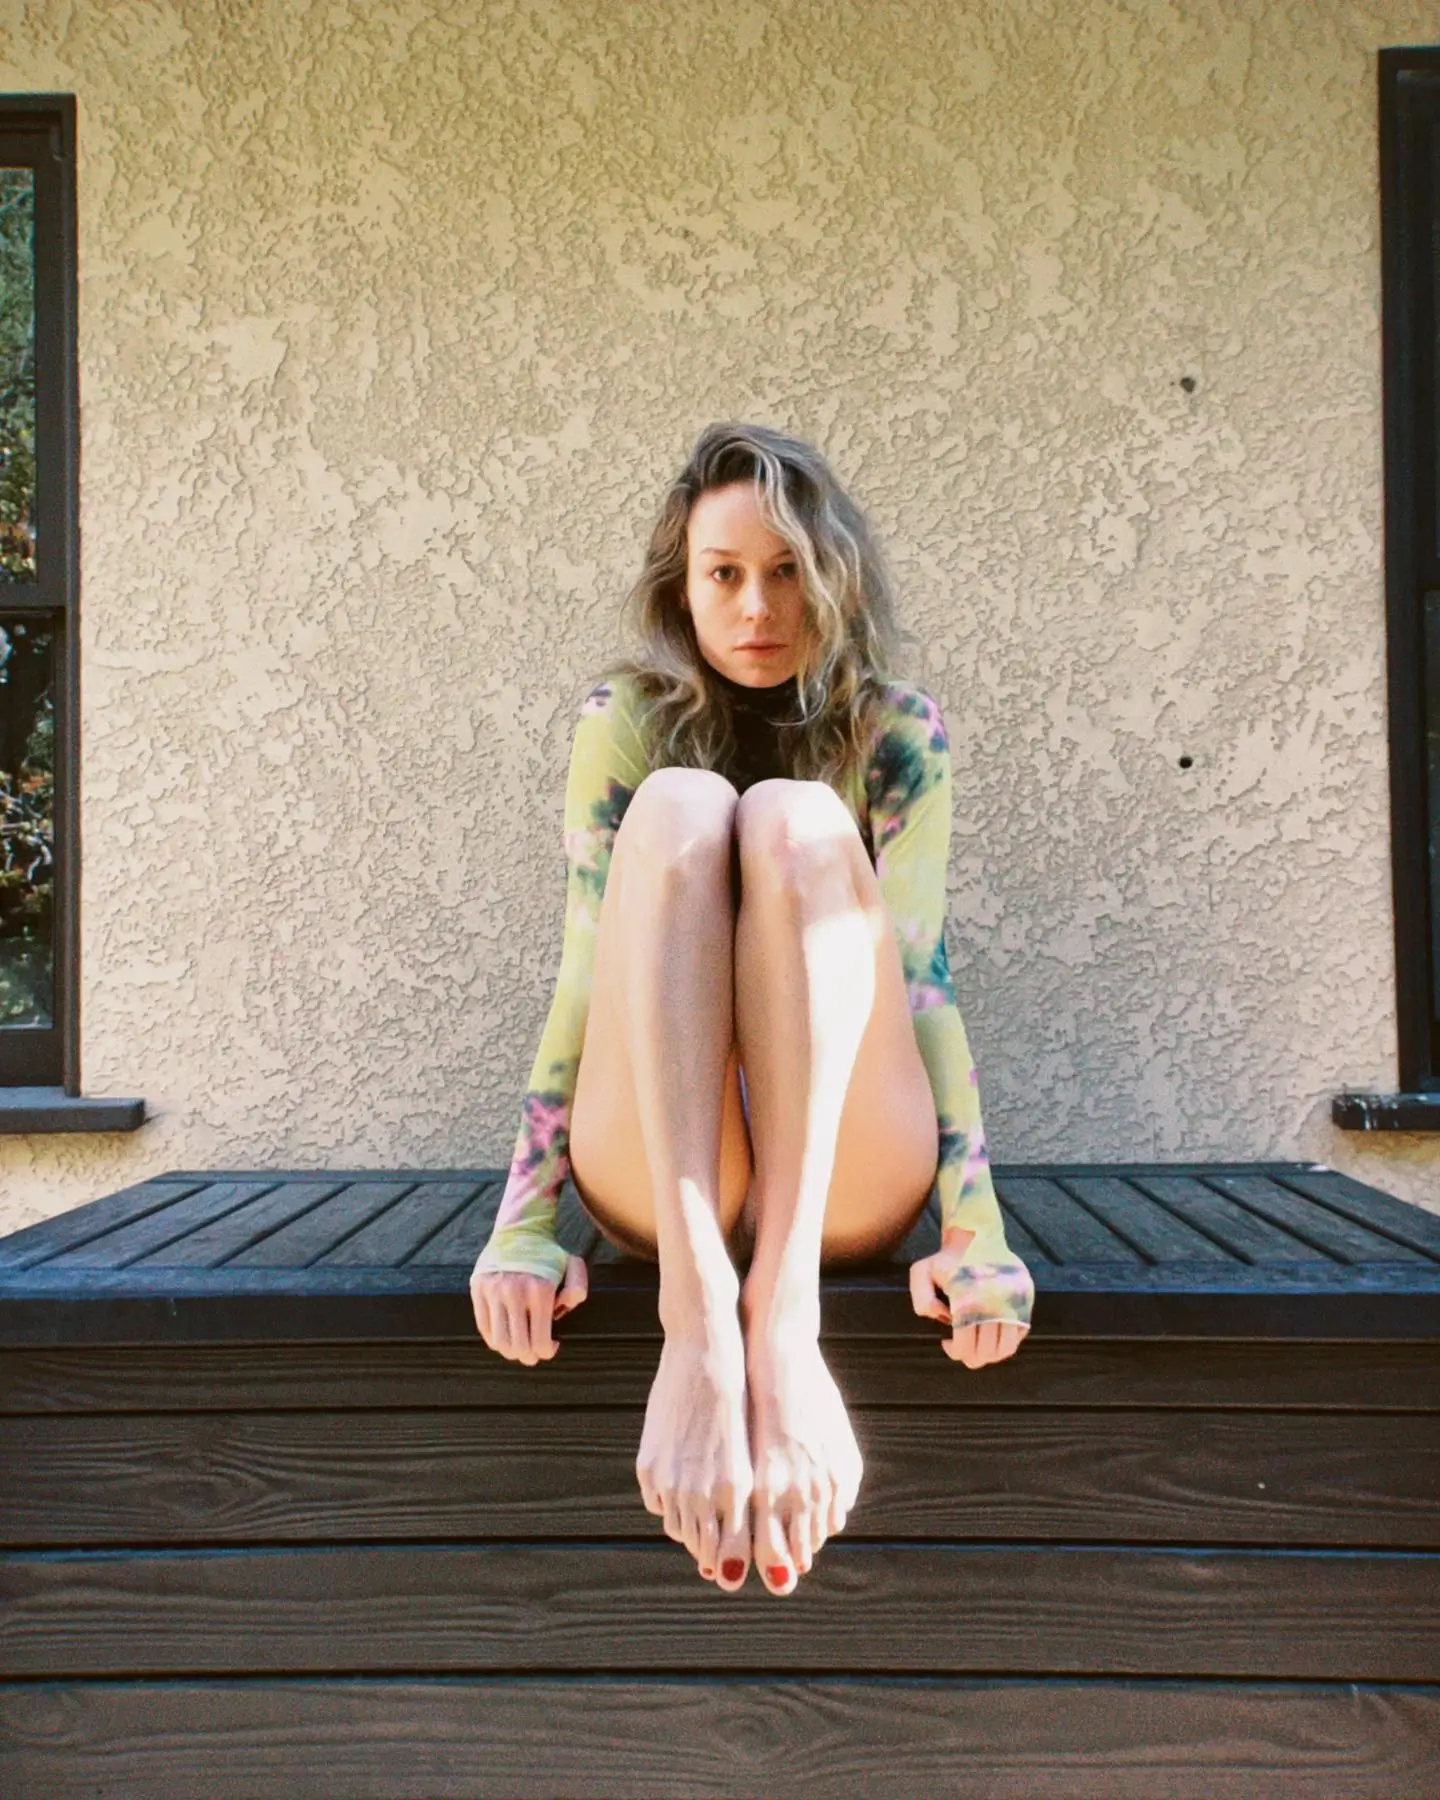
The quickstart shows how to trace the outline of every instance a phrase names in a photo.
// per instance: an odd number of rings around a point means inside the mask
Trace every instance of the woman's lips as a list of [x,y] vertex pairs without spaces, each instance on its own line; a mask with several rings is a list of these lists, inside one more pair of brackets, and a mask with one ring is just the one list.
[[784,645],[771,642],[754,642],[741,644],[735,647],[742,651],[766,652],[783,649]]

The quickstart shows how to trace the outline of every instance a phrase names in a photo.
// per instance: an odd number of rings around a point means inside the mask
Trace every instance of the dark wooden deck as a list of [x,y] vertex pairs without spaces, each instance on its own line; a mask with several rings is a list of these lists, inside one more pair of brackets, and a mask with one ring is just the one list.
[[474,1334],[464,1287],[501,1188],[495,1171],[173,1174],[0,1241],[0,1792],[7,1796],[309,1796],[1024,1796],[1440,1796],[1440,1218],[1310,1165],[999,1169],[1012,1238],[1037,1273],[1036,1330],[1013,1362],[973,1374],[942,1357],[939,1329],[910,1312],[904,1263],[935,1240],[928,1218],[894,1264],[826,1278],[825,1348],[850,1403],[867,1464],[860,1505],[791,1599],[714,1591],[641,1506],[632,1466],[658,1345],[654,1270],[593,1248],[573,1204],[562,1221],[571,1246],[592,1251],[592,1299],[560,1328],[556,1361],[531,1371],[493,1357]]

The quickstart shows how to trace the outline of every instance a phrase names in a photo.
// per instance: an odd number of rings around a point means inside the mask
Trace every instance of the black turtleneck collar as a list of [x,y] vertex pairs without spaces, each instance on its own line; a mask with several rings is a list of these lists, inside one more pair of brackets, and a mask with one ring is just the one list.
[[729,697],[733,708],[755,714],[773,722],[793,718],[797,710],[798,681],[794,675],[779,683],[768,687],[754,687],[736,682],[707,662],[707,670],[716,683]]
[[730,706],[734,747],[729,767],[725,771],[742,792],[759,780],[784,776],[787,772],[779,741],[782,725],[796,719],[798,712],[798,683],[795,676],[769,687],[750,687],[732,680],[707,662],[707,668],[717,687],[726,694]]

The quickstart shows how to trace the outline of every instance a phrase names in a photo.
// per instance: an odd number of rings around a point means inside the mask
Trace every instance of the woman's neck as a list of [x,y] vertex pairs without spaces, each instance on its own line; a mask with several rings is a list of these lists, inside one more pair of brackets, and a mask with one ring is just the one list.
[[794,711],[797,689],[797,678],[793,675],[780,683],[765,687],[755,687],[737,682],[707,662],[706,667],[715,681],[730,697],[732,704],[746,711],[760,714],[768,718],[780,718]]

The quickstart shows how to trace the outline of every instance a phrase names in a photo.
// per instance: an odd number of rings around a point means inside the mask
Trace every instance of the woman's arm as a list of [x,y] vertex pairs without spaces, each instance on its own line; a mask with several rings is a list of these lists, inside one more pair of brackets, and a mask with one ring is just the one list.
[[561,1284],[569,1259],[553,1232],[558,1196],[569,1169],[569,1119],[588,1013],[596,933],[615,834],[635,789],[646,773],[642,744],[623,690],[604,682],[587,695],[573,738],[564,810],[567,876],[563,948],[554,994],[532,1067],[506,1186],[489,1241],[477,1261],[476,1270],[527,1272]]
[[879,883],[899,944],[917,1042],[930,1079],[939,1127],[938,1189],[942,1231],[942,1251],[928,1262],[949,1296],[949,1320],[957,1333],[970,1326],[1002,1325],[1029,1329],[1034,1288],[1028,1269],[1008,1246],[991,1176],[979,1101],[978,1077],[957,1005],[945,945],[946,877],[951,826],[951,769],[948,739],[938,706],[923,690],[895,683],[888,691],[889,701],[867,775],[871,833]]

